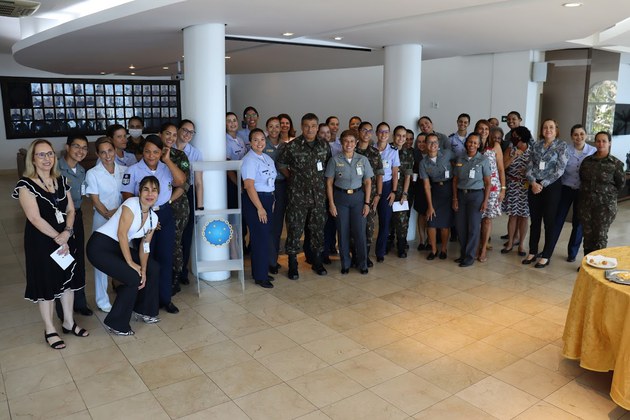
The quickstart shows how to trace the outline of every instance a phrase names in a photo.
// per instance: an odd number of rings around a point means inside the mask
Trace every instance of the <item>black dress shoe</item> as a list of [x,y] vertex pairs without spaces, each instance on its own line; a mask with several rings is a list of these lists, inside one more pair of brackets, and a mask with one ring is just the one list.
[[399,252],[398,253],[398,257],[401,258],[407,258],[407,253],[405,251],[401,251]]
[[440,252],[439,255],[439,259],[441,260],[445,260],[447,257],[447,253],[445,252]]
[[527,258],[521,261],[523,265],[528,265],[533,263],[536,260],[537,256],[535,256],[531,258]]
[[377,261],[378,263],[383,262],[384,262],[384,257],[381,257],[377,256]]
[[272,288],[275,286],[268,280],[263,280],[261,281],[257,280],[254,282],[258,285],[259,285],[264,288]]
[[360,272],[363,276],[364,275],[368,274],[368,269],[366,268],[363,269],[361,269]]
[[269,275],[267,277],[267,281],[274,281],[275,279],[275,278]]
[[315,273],[321,276],[327,275],[327,270],[322,266],[324,265],[320,265],[318,266],[313,266],[312,269]]
[[325,264],[329,265],[333,263],[332,262],[329,256],[323,256],[322,258],[322,262]]
[[342,268],[341,270],[341,274],[344,275],[349,273],[349,269],[347,268]]
[[499,238],[502,239],[508,239],[509,237],[509,235],[507,234],[503,235]]
[[75,309],[74,310],[75,313],[78,313],[84,316],[91,316],[93,315],[93,311],[88,307],[86,305],[86,307]]
[[427,257],[427,260],[434,260],[436,258],[436,254],[432,252],[430,252]]
[[278,270],[277,265],[271,265],[273,266],[269,266],[268,271],[269,273],[274,274],[278,274]]
[[453,261],[456,263],[462,263],[463,261],[463,257],[460,257],[456,259]]
[[541,262],[536,263],[534,267],[537,268],[543,268],[549,265],[550,261],[550,259],[546,259],[548,260],[544,263],[539,263]]
[[421,243],[417,246],[417,250],[420,251],[426,250],[425,244],[424,243]]
[[190,281],[187,276],[180,276],[179,279],[179,283],[183,285],[189,285],[190,283]]
[[175,314],[179,313],[179,309],[171,302],[167,303],[169,304],[164,305],[164,308],[168,313]]
[[473,265],[473,261],[463,261],[459,263],[459,267],[468,267]]
[[173,296],[177,294],[177,293],[181,291],[181,288],[178,282],[177,282],[173,284],[172,287],[171,295]]
[[567,257],[566,261],[569,262],[574,262],[576,261],[576,257],[574,256],[571,256]]
[[373,263],[370,258],[367,258],[367,267],[369,268],[373,267],[374,264]]

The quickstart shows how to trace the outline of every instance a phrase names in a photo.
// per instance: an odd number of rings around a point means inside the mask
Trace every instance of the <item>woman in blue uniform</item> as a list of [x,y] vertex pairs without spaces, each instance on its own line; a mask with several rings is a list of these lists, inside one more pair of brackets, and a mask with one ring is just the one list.
[[382,196],[378,204],[378,209],[379,229],[377,238],[375,251],[378,262],[383,262],[386,251],[387,243],[387,239],[390,229],[390,224],[392,216],[392,206],[395,199],[395,192],[398,188],[398,173],[400,165],[398,150],[389,144],[390,127],[387,123],[381,122],[377,127],[377,148],[381,155],[384,173],[383,177]]
[[173,187],[182,186],[186,179],[185,175],[170,158],[170,148],[165,148],[161,139],[155,135],[150,135],[146,139],[143,151],[143,158],[136,164],[129,167],[123,178],[122,195],[125,200],[133,196],[139,196],[139,183],[146,176],[155,176],[159,182],[159,194],[154,209],[159,218],[160,229],[156,231],[151,251],[160,265],[159,298],[160,306],[165,308],[168,313],[179,313],[178,308],[171,302],[172,292],[172,280],[173,250],[175,238],[175,223],[171,206],[171,196]]
[[366,217],[370,210],[371,179],[374,175],[367,157],[355,152],[357,141],[354,130],[345,130],[341,135],[342,152],[332,157],[329,161],[325,170],[327,195],[329,203],[329,212],[335,218],[340,245],[341,273],[347,274],[351,265],[350,252],[350,238],[352,237],[356,253],[357,265],[362,275],[368,273],[367,262]]
[[266,146],[265,133],[260,129],[256,128],[250,131],[249,140],[251,149],[242,159],[241,173],[244,185],[243,200],[243,213],[250,232],[250,253],[252,272],[256,284],[264,288],[272,288],[273,284],[269,281],[274,279],[268,275],[269,261],[269,239],[271,235],[272,227],[275,181],[277,174],[274,162],[269,155],[263,153]]

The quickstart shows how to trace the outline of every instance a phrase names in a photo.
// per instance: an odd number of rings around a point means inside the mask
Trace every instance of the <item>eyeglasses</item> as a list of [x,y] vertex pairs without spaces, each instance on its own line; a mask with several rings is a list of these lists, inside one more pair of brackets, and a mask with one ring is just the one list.
[[82,146],[78,144],[75,143],[70,146],[77,151],[88,152],[88,147],[86,146]]
[[380,130],[376,133],[381,134],[389,134],[390,130]]
[[425,143],[428,145],[436,145],[439,143],[435,141],[430,141]]
[[187,135],[191,135],[191,136],[196,134],[196,131],[194,130],[189,130],[185,128],[182,128],[182,130],[183,134]]
[[34,156],[38,157],[38,158],[43,160],[45,158],[51,159],[54,158],[55,154],[53,151],[48,151],[50,152],[42,152],[34,153]]
[[249,114],[245,114],[245,118],[248,119],[252,119],[257,117],[259,115],[255,113],[247,113]]

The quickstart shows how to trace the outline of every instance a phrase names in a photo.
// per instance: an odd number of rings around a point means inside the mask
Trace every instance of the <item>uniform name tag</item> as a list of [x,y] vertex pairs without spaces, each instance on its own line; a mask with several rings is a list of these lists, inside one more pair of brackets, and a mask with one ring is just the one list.
[[323,165],[321,161],[317,161],[317,171],[323,171]]
[[539,164],[539,170],[545,170],[546,165],[544,161],[541,161]]
[[84,183],[82,183],[80,189],[80,194],[81,196],[85,196],[86,194],[86,184]]
[[356,168],[356,172],[358,176],[362,176],[363,175],[363,171],[362,167],[358,166]]
[[445,170],[444,175],[445,178],[448,179],[450,178],[450,174],[449,170]]
[[55,211],[56,222],[60,224],[64,222],[63,214],[58,210]]
[[383,160],[383,168],[389,168],[390,166],[390,164],[388,160]]
[[475,169],[471,169],[469,172],[469,177],[470,179],[474,179],[475,177],[476,172]]
[[267,185],[271,187],[272,186],[274,186],[274,179],[270,177],[270,178],[267,179]]

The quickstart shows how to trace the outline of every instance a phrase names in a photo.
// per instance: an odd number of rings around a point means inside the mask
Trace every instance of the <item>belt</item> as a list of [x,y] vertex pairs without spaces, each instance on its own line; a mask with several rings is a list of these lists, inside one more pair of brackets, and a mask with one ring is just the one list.
[[362,190],[362,188],[350,189],[343,189],[339,187],[335,186],[334,187],[335,190],[343,192],[349,195],[354,194],[354,193]]
[[460,189],[458,190],[466,194],[468,193],[479,192],[483,191],[483,189]]
[[274,196],[274,192],[257,192],[258,195],[267,196]]
[[447,180],[443,181],[439,181],[431,182],[431,185],[438,185],[442,186],[447,184],[450,180]]

